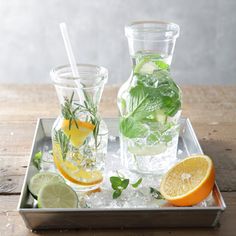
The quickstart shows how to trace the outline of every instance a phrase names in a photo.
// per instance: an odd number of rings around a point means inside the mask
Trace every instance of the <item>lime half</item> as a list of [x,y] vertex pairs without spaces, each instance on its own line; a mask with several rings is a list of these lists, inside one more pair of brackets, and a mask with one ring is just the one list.
[[38,195],[38,194],[40,190],[45,184],[57,182],[65,182],[63,177],[55,173],[49,172],[39,172],[31,178],[29,185],[29,190],[33,196],[33,197],[37,199]]
[[166,146],[165,144],[157,144],[159,145],[154,145],[150,146],[152,145],[142,146],[132,146],[128,147],[128,151],[137,156],[144,156],[157,155],[165,151],[167,147]]
[[41,208],[77,208],[78,206],[78,198],[76,193],[71,187],[64,183],[50,183],[48,184],[43,186],[40,191],[38,197],[38,207]]

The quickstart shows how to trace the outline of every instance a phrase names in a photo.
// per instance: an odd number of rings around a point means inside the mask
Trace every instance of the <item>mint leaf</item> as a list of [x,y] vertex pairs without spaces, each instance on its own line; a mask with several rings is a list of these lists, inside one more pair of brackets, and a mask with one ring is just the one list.
[[43,153],[40,151],[36,153],[35,154],[33,160],[33,164],[39,171],[41,168],[41,162]]
[[119,187],[122,183],[122,179],[120,177],[112,176],[111,178],[110,176],[110,181],[112,185],[112,188],[115,190],[119,188]]
[[119,128],[121,133],[126,137],[130,138],[134,138],[143,137],[147,135],[148,131],[147,127],[145,125],[138,121],[135,121],[134,118],[130,117],[126,118],[121,118]]
[[131,185],[133,186],[131,187],[136,188],[141,184],[142,181],[142,178],[138,179],[139,180],[135,183]]
[[118,189],[114,191],[113,194],[113,199],[116,199],[121,195],[122,191]]
[[145,87],[141,85],[138,85],[130,89],[129,108],[130,112],[129,116],[131,116],[135,118],[136,120],[140,120],[148,116],[149,115],[161,106],[160,99],[158,99],[158,96],[153,97],[152,95],[151,97],[149,91],[153,89],[151,88],[145,88]]
[[154,63],[157,65],[157,66],[159,70],[169,70],[169,65],[163,61],[159,60]]
[[123,190],[126,189],[129,183],[129,179],[124,179],[121,184],[120,186],[121,186]]
[[[111,184],[112,188],[112,189],[116,190],[113,193],[113,199],[115,199],[119,197],[122,193],[122,191],[126,189],[128,186],[130,181],[128,180],[130,179],[128,179],[123,176],[111,176],[110,179]],[[142,181],[142,178],[141,178],[135,183],[131,185],[135,188],[137,188]]]

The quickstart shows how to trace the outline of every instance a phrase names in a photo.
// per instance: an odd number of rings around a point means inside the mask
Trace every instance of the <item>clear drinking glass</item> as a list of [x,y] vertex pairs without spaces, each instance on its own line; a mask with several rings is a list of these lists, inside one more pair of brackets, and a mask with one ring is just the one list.
[[[107,69],[98,66],[78,64],[79,77],[73,77],[70,66],[63,66],[53,69],[50,74],[55,86],[60,105],[61,111],[52,128],[52,136],[53,156],[56,167],[69,184],[76,190],[89,190],[97,188],[102,182],[105,162],[105,157],[107,152],[108,132],[107,126],[98,113],[98,108],[104,87],[108,77]],[[77,85],[81,83],[81,88]]]
[[173,80],[170,74],[170,66],[173,54],[176,39],[179,35],[179,26],[173,23],[160,22],[156,21],[148,21],[144,22],[135,22],[125,27],[125,33],[128,39],[129,50],[133,65],[132,72],[129,78],[121,87],[118,93],[118,105],[121,117],[120,122],[120,137],[122,162],[129,170],[140,173],[147,174],[163,174],[176,161],[179,127],[178,123],[181,112],[181,92],[179,88]]

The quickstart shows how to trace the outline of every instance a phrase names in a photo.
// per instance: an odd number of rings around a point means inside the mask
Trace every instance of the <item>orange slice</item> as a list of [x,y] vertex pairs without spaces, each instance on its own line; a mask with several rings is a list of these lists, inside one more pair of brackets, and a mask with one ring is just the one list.
[[[92,133],[95,127],[94,125],[88,122],[83,122],[79,120],[76,120],[76,124],[74,120],[72,120],[71,125],[71,127],[69,127],[69,120],[64,119],[62,122],[61,127],[61,128],[68,138],[69,137],[70,137],[70,141],[73,146],[78,147],[82,145],[87,137]],[[77,127],[76,125],[77,123]]]
[[78,165],[76,165],[71,162],[67,160],[63,160],[61,154],[61,150],[59,145],[54,143],[53,148],[53,152],[54,162],[57,168],[64,177],[71,182],[82,186],[92,186],[102,182],[103,178],[101,171],[97,170],[85,170],[80,167],[78,161]]
[[174,205],[179,206],[189,206],[194,205],[200,202],[206,198],[210,193],[214,185],[215,179],[215,172],[212,160],[208,156],[204,155],[195,155],[189,157],[178,163],[169,170],[163,177],[161,182],[160,191],[164,198]]

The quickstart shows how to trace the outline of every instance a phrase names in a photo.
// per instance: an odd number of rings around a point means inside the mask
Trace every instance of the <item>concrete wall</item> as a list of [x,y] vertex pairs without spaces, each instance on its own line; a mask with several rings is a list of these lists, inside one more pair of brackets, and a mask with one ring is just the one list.
[[135,20],[147,20],[154,19],[172,21],[179,24],[181,28],[181,34],[177,42],[172,67],[173,74],[178,82],[184,84],[236,84],[236,5],[236,0],[131,0],[29,0],[0,0],[0,83],[50,83],[49,70],[54,66],[67,63],[67,59],[58,24],[64,20],[68,25],[74,50],[79,62],[102,65],[108,68],[110,73],[109,84],[120,84],[128,78],[131,67],[128,52],[127,42],[123,30],[125,24]]

